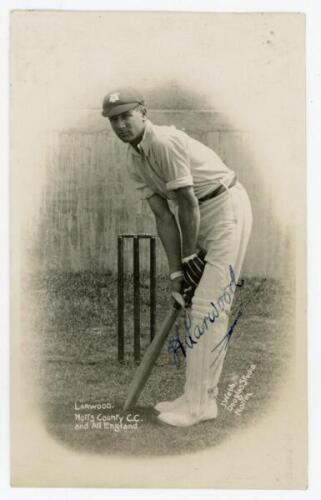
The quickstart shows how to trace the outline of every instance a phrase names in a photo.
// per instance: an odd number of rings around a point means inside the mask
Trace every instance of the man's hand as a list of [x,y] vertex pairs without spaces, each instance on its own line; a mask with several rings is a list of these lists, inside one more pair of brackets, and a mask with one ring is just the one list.
[[171,289],[174,299],[183,307],[187,308],[191,306],[193,296],[202,276],[206,264],[205,260],[206,252],[203,248],[198,253],[183,261],[182,265],[183,275],[171,279]]
[[170,281],[171,285],[171,291],[174,292],[182,294],[183,289],[184,285],[184,276],[180,276]]
[[171,281],[171,289],[172,295],[175,301],[182,307],[187,308],[191,307],[192,299],[195,292],[196,287],[194,287],[186,283],[184,277],[181,277]]
[[172,292],[172,296],[177,303],[183,308],[190,308],[192,303],[192,299],[195,292],[195,288],[188,286],[185,285],[181,291],[182,292],[175,292],[177,291]]
[[205,260],[206,251],[202,249],[198,253],[191,256],[183,260],[182,264],[184,275],[185,281],[188,286],[195,288],[197,287],[200,281],[203,274],[206,263]]
[[186,281],[185,283],[182,292],[182,296],[184,301],[185,307],[186,308],[190,308],[192,304],[192,299],[194,295],[195,291],[196,288],[186,284]]

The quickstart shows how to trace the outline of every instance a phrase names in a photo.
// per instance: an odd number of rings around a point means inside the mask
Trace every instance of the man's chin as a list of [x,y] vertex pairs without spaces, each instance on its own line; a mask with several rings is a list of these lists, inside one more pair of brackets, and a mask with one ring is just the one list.
[[128,143],[132,141],[130,140],[133,140],[131,136],[127,135],[125,136],[118,136],[121,141],[125,143]]

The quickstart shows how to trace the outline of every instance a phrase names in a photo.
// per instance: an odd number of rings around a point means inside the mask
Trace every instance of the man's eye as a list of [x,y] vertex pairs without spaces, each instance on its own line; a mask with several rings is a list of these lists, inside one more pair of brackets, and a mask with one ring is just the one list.
[[118,119],[123,120],[127,120],[131,117],[131,113],[129,112],[113,117],[111,117],[109,119],[111,124],[113,124],[117,123]]

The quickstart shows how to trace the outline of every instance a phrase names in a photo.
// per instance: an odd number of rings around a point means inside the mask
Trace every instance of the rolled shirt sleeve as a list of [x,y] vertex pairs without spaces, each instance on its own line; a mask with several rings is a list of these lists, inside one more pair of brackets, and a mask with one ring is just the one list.
[[189,186],[193,186],[193,178],[191,172],[188,148],[188,143],[184,139],[184,137],[173,136],[171,137],[166,137],[157,143],[157,155],[166,184],[166,189],[169,191]]

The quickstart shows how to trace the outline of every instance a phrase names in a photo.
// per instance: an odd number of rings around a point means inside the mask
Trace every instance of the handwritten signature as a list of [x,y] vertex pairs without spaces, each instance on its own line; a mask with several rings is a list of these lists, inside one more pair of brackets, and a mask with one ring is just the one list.
[[175,334],[169,338],[168,351],[173,357],[175,364],[179,367],[180,357],[180,353],[186,358],[186,351],[185,346],[192,349],[194,345],[196,345],[201,336],[206,332],[210,324],[215,322],[225,310],[226,306],[229,308],[232,302],[234,294],[237,288],[241,288],[244,284],[244,280],[236,281],[235,274],[233,267],[229,265],[230,281],[225,287],[216,302],[210,302],[211,309],[209,311],[204,317],[201,323],[195,324],[193,334],[191,334],[192,321],[187,310],[184,319],[185,339],[184,344],[180,338],[180,330],[178,325],[175,326]]
[[232,335],[239,320],[249,303],[253,301],[253,296],[257,295],[260,289],[266,281],[265,277],[260,284],[256,287],[253,294],[249,298],[246,302],[240,304],[240,306],[238,310],[235,318],[233,322],[229,328],[226,334],[222,339],[211,351],[212,352],[217,351],[217,354],[210,366],[213,366],[219,357],[222,351],[227,349],[229,343],[231,339]]
[[[233,296],[237,288],[241,288],[244,284],[244,280],[236,282],[234,270],[230,264],[229,268],[230,276],[230,283],[224,288],[223,292],[218,299],[217,303],[211,302],[211,309],[204,317],[201,324],[197,324],[194,328],[194,333],[192,336],[190,332],[192,324],[190,317],[187,313],[184,320],[185,333],[183,342],[180,337],[180,330],[178,325],[175,326],[175,334],[169,338],[168,346],[168,350],[178,368],[180,365],[180,355],[186,356],[186,347],[191,349],[197,344],[199,339],[207,330],[210,324],[215,322],[225,310],[226,303],[229,307],[232,302]],[[255,288],[254,292],[246,302],[241,304],[232,323],[227,332],[218,344],[214,346],[211,352],[215,352],[216,356],[211,364],[212,367],[219,357],[223,350],[226,350],[236,326],[244,311],[247,306],[253,299],[253,295],[256,295],[265,282],[266,278]]]

